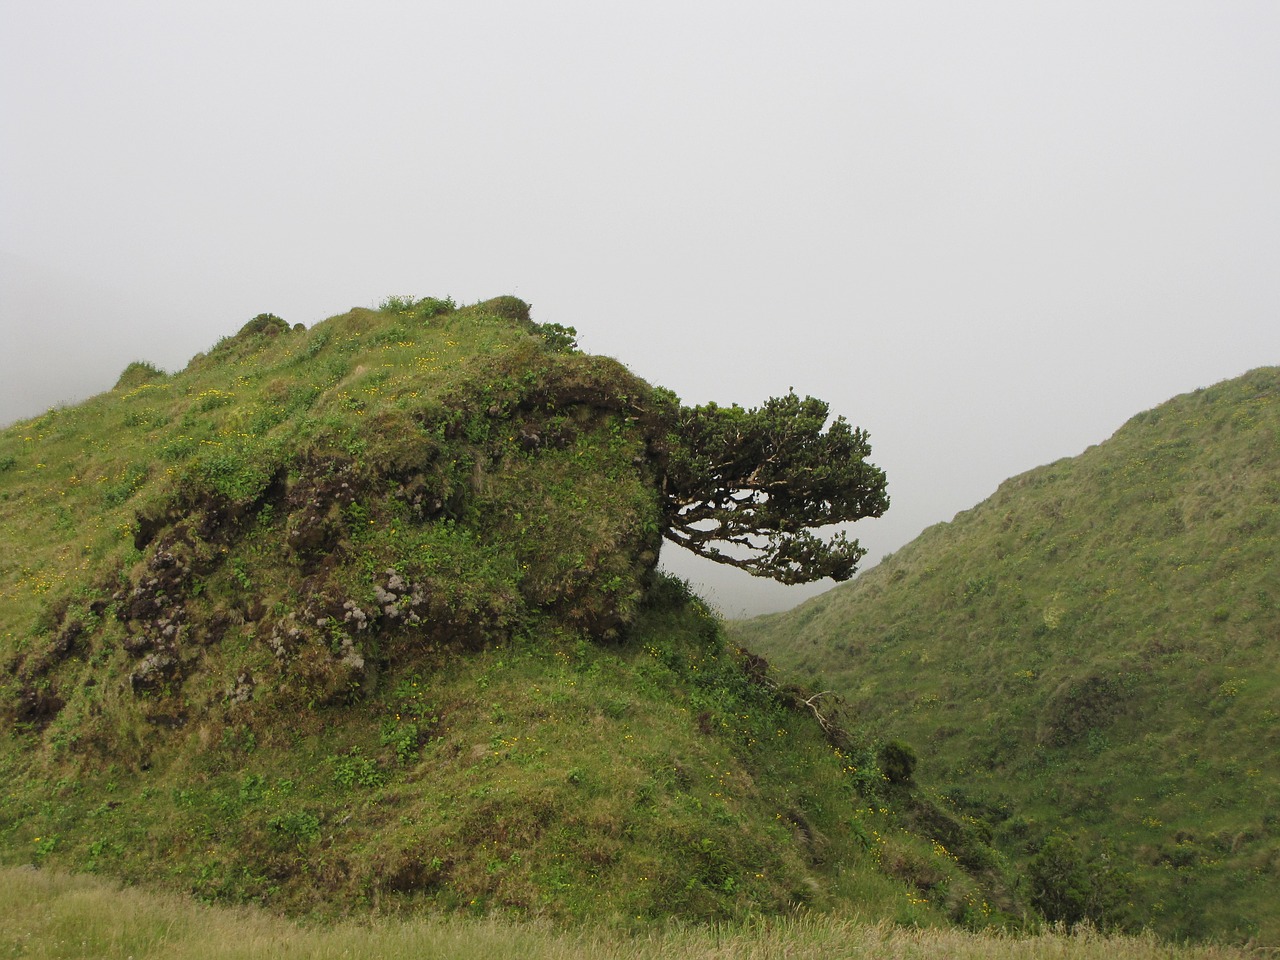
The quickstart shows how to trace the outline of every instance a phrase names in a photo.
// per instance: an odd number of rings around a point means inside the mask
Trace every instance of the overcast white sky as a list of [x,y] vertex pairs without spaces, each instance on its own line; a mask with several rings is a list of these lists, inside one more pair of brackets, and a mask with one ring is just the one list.
[[[576,326],[584,349],[613,356],[689,401],[753,404],[789,389],[818,396],[871,433],[875,461],[888,472],[892,506],[885,518],[855,525],[872,561],[991,494],[1002,479],[1104,440],[1131,415],[1181,393],[1280,360],[1280,3],[1219,0],[784,2],[271,2],[0,0],[0,425],[108,389],[128,361],[145,358],[173,371],[263,310],[306,324],[395,293],[473,301],[511,292],[534,304],[534,319]],[[789,589],[677,557],[673,546],[663,559],[733,615],[787,607],[831,584]]]

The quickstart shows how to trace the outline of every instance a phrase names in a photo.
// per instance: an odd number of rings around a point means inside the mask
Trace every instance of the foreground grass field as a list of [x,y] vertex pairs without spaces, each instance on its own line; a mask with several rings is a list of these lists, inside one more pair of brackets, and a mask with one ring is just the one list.
[[877,958],[989,958],[995,960],[1074,958],[1081,960],[1213,960],[1260,955],[1229,947],[1169,945],[1150,937],[1106,937],[1090,933],[1070,935],[1054,932],[1016,938],[941,930],[913,930],[882,923],[807,915],[737,925],[678,927],[631,935],[591,926],[565,931],[542,925],[491,919],[425,919],[355,923],[307,928],[253,909],[203,906],[175,895],[124,889],[96,877],[74,876],[21,867],[0,869],[0,956],[48,960],[68,958],[166,958],[172,960],[187,958],[379,958],[520,960],[641,960],[676,957],[757,960],[769,958]]

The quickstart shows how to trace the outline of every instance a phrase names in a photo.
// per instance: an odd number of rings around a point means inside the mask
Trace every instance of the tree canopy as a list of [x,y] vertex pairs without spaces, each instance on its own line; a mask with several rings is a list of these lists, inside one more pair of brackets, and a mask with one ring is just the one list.
[[842,531],[824,539],[813,532],[818,528],[882,514],[888,507],[885,474],[865,458],[871,453],[867,434],[839,416],[828,425],[829,406],[825,401],[789,394],[768,399],[759,409],[706,405],[686,408],[669,396],[669,433],[665,446],[663,486],[665,538],[702,556],[792,585],[829,577],[841,582],[851,577],[866,551]]

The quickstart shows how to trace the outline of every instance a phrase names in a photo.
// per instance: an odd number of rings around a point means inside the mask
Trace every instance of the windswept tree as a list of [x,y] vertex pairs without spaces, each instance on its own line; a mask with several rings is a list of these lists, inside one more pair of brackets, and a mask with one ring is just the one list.
[[842,582],[853,574],[866,550],[842,531],[825,538],[814,533],[820,528],[882,514],[888,507],[884,472],[865,460],[871,451],[866,432],[838,417],[828,425],[828,403],[789,392],[755,409],[710,405],[684,408],[673,396],[666,395],[668,435],[664,444],[664,537],[702,556],[792,585],[828,577]]

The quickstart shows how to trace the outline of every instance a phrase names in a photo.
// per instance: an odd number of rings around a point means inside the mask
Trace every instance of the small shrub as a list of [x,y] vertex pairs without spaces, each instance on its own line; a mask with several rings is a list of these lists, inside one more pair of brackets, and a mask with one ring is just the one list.
[[354,749],[350,754],[330,757],[329,761],[333,766],[333,780],[337,785],[346,787],[359,786],[368,788],[380,786],[385,782],[385,778],[374,760],[362,756]]
[[882,748],[879,756],[882,772],[889,783],[896,785],[909,786],[914,784],[914,772],[918,758],[913,748],[906,744],[898,741],[892,741]]
[[455,311],[458,307],[451,297],[440,298],[428,297],[417,299],[412,296],[399,296],[393,295],[385,298],[378,305],[379,310],[385,312],[410,314],[424,320]]
[[430,739],[429,729],[439,721],[437,717],[431,716],[422,721],[414,720],[405,721],[388,719],[383,722],[380,740],[382,746],[391,747],[395,753],[398,765],[404,766],[417,759],[423,744]]
[[413,304],[412,312],[423,320],[453,312],[456,308],[456,304],[451,297],[442,298],[425,297]]
[[245,324],[237,333],[236,337],[245,337],[260,333],[275,336],[290,330],[289,324],[281,318],[271,313],[262,313],[257,315]]
[[45,836],[36,838],[33,842],[32,863],[38,867],[45,859],[54,852],[58,845],[58,836]]
[[479,309],[488,314],[526,325],[532,325],[530,316],[531,306],[527,303],[514,296],[507,295],[491,299],[478,305]]
[[577,332],[575,327],[552,323],[534,325],[536,332],[540,334],[547,343],[548,348],[556,352],[567,353],[576,350],[578,345],[576,340]]
[[152,363],[145,361],[134,361],[129,364],[120,375],[113,389],[132,389],[160,379],[164,379],[167,375]]
[[294,843],[300,844],[314,840],[320,836],[320,821],[315,814],[305,811],[296,810],[271,817],[267,822],[268,828],[276,834]]
[[1046,840],[1028,865],[1027,872],[1032,904],[1048,920],[1073,925],[1086,921],[1104,927],[1117,922],[1132,884],[1130,878],[1116,866],[1117,859],[1107,853],[1092,856],[1072,838],[1056,832]]

